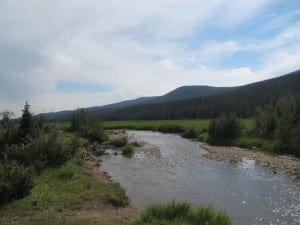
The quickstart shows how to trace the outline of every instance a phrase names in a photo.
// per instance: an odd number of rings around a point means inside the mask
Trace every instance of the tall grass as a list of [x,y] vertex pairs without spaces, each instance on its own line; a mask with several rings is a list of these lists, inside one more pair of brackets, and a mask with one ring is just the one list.
[[122,155],[130,157],[131,156],[134,154],[134,147],[130,144],[125,145],[122,149]]
[[193,210],[190,204],[185,202],[180,202],[172,201],[171,203],[160,205],[154,205],[149,207],[143,212],[138,220],[134,222],[135,225],[152,224],[177,225],[181,224],[192,225],[231,225],[232,223],[228,216],[221,212],[217,212],[211,208],[201,208]]

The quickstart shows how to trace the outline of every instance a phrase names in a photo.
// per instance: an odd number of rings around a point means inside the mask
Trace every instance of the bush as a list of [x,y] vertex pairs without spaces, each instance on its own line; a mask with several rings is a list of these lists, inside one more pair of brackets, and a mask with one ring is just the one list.
[[160,205],[156,204],[149,207],[146,210],[141,216],[141,220],[145,222],[150,222],[153,220],[161,220],[161,221],[165,220],[169,220],[182,219],[188,217],[191,210],[191,205],[185,202],[178,202],[172,201],[171,203]]
[[193,128],[188,128],[190,129],[186,129],[182,135],[182,137],[187,138],[197,139],[198,137],[198,132]]
[[171,124],[169,125],[162,125],[158,127],[158,131],[164,133],[180,133],[184,131],[184,128],[181,126],[173,124],[173,125]]
[[9,162],[11,163],[0,164],[0,204],[4,204],[9,202],[13,200],[14,199],[18,199],[22,198],[28,194],[33,186],[32,173],[31,169],[18,165],[16,162]]
[[133,223],[137,225],[148,224],[162,224],[166,225],[171,224],[176,224],[197,225],[232,225],[230,218],[223,213],[216,212],[211,208],[200,208],[192,211],[191,204],[184,202],[179,202],[173,201],[173,202],[166,204],[159,205],[157,204],[149,207],[143,212],[138,220]]
[[265,105],[267,106],[259,107],[256,109],[255,122],[255,132],[257,136],[267,138],[273,138],[275,129],[276,129],[276,122],[277,118],[276,114],[276,110],[273,106],[269,105]]
[[240,137],[242,128],[241,122],[238,119],[235,114],[228,113],[230,114],[224,114],[219,118],[212,120],[210,123],[208,131],[209,137],[209,143],[214,144],[230,144],[234,138]]
[[126,136],[119,136],[121,137],[117,137],[113,138],[110,142],[112,146],[113,145],[115,147],[119,147],[117,148],[124,147],[128,142],[128,137]]
[[38,172],[44,168],[51,166],[56,166],[61,165],[72,157],[76,150],[77,146],[75,140],[71,141],[65,142],[59,139],[57,133],[53,132],[54,133],[41,135],[39,138],[31,138],[28,144],[16,145],[7,146],[5,150],[6,155],[9,160],[16,160],[20,164],[24,166],[33,166]]
[[72,117],[71,122],[70,130],[77,133],[80,136],[88,139],[92,142],[100,142],[100,143],[107,139],[105,133],[101,127],[100,118],[96,115],[92,113],[89,113],[82,109],[83,110],[79,110],[75,111]]
[[107,202],[113,205],[114,206],[119,207],[123,207],[129,204],[129,199],[125,196],[126,197],[119,196],[112,194],[107,198]]
[[270,148],[275,148],[276,151],[283,153],[293,154],[300,157],[300,141],[299,143],[300,135],[300,95],[295,95],[289,94],[279,99],[274,106],[270,105],[265,106],[258,108],[255,120],[255,131],[257,136],[266,138],[271,139],[276,143],[276,146],[271,146],[267,145],[266,147]]
[[134,152],[134,149],[132,145],[129,144],[125,145],[122,149],[122,155],[127,156],[132,156]]

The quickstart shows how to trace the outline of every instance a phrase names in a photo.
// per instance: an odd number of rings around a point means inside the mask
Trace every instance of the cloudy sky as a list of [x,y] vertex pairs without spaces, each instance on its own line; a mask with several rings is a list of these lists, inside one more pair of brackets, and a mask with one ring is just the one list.
[[31,104],[33,112],[37,113],[82,107],[100,105],[143,96],[161,95],[179,86],[190,85],[234,86],[275,77],[300,68],[300,0],[211,0],[207,1],[197,0],[112,0],[108,1],[98,0],[28,0],[24,1],[14,0],[0,0],[0,111],[9,110],[19,114],[26,100]]

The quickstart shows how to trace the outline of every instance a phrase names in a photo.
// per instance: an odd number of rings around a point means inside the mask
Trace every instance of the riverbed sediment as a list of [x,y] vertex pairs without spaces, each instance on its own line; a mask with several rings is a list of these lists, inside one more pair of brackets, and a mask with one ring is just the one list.
[[[243,160],[243,158],[254,160],[261,165],[270,167],[274,169],[283,169],[294,175],[300,176],[300,160],[294,157],[288,156],[277,155],[259,151],[246,149],[237,147],[233,147],[213,146],[202,142],[201,147],[207,151],[204,156],[210,159],[220,161],[239,162]],[[273,171],[276,172],[276,170]]]

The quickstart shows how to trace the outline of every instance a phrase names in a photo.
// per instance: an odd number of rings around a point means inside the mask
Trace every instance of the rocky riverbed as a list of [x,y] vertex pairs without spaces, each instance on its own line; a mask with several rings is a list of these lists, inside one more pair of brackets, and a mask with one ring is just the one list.
[[204,143],[200,146],[208,152],[204,156],[207,158],[219,161],[239,162],[243,160],[243,158],[254,160],[261,165],[270,167],[274,169],[274,173],[276,173],[276,169],[280,168],[285,170],[294,175],[300,176],[300,160],[296,158],[289,156],[281,156],[258,151],[245,149],[236,147],[230,147],[212,146]]

